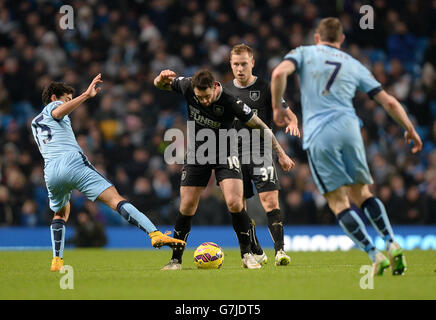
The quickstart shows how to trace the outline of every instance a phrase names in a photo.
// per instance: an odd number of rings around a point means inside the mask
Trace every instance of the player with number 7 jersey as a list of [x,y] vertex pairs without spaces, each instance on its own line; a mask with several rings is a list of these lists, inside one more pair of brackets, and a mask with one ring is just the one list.
[[[393,275],[403,274],[406,269],[406,262],[401,248],[394,240],[394,234],[384,204],[370,191],[369,186],[373,181],[366,158],[364,142],[360,130],[360,122],[353,106],[353,99],[357,90],[367,93],[370,98],[380,103],[393,119],[404,128],[406,141],[413,140],[414,144],[411,152],[415,153],[422,149],[422,142],[413,125],[398,100],[384,91],[381,85],[361,63],[340,49],[345,37],[341,23],[338,18],[330,17],[321,20],[314,35],[315,45],[309,46],[301,46],[289,52],[284,59],[273,71],[271,85],[273,109],[279,108],[279,101],[286,87],[287,76],[296,71],[300,79],[303,121],[303,147],[307,152],[309,165],[315,182],[319,190],[325,197],[331,210],[336,215],[339,224],[359,248],[367,252],[373,264],[373,275],[380,275],[391,265]],[[351,206],[351,201],[360,208],[385,242],[385,247],[388,251],[389,260],[375,247],[361,218]]]
[[172,247],[180,247],[186,245],[184,241],[178,240],[161,233],[147,217],[124,198],[120,196],[114,186],[100,173],[91,164],[76,141],[68,115],[88,99],[96,96],[101,89],[96,85],[103,82],[100,73],[93,80],[86,91],[79,96],[73,99],[74,88],[60,82],[52,82],[43,90],[43,101],[46,106],[32,121],[31,126],[35,141],[45,162],[44,171],[44,176],[48,192],[50,209],[54,211],[54,216],[50,227],[53,252],[51,271],[60,271],[63,266],[63,255],[66,229],[66,225],[70,212],[70,198],[72,190],[76,189],[84,194],[91,201],[99,200],[115,210],[129,222],[144,231],[148,234],[154,247],[160,247],[164,245]]

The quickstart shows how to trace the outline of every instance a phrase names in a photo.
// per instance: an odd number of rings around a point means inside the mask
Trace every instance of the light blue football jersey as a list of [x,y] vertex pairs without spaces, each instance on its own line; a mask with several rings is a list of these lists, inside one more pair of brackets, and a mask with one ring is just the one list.
[[296,71],[299,76],[301,93],[303,124],[303,148],[307,149],[313,142],[316,136],[322,129],[326,125],[345,114],[357,118],[352,102],[356,89],[366,92],[371,98],[376,94],[382,90],[380,83],[375,79],[368,69],[350,55],[334,47],[326,45],[315,45],[311,46],[301,46],[289,52],[283,59],[292,61],[296,67]]
[[51,112],[62,104],[62,101],[54,101],[45,106],[41,113],[36,116],[32,121],[31,126],[33,135],[46,164],[51,160],[56,158],[68,152],[77,151],[82,151],[76,140],[74,133],[71,126],[71,122],[68,115],[59,120],[53,118]]

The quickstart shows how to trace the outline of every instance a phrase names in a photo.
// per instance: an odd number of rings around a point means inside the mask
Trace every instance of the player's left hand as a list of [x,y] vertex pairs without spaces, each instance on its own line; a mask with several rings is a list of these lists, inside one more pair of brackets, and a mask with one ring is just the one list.
[[293,120],[290,114],[284,109],[280,106],[276,108],[273,107],[273,119],[275,124],[279,127],[285,127],[291,124],[292,120]]
[[298,127],[298,123],[291,122],[286,128],[285,131],[285,133],[289,133],[292,136],[296,136],[300,138],[300,132]]
[[291,108],[287,108],[286,111],[289,116],[291,119],[291,120],[287,125],[285,131],[285,133],[289,133],[291,135],[300,137],[300,133],[298,125],[298,120],[296,116],[290,109]]
[[420,151],[422,148],[423,144],[420,137],[416,131],[414,130],[412,131],[406,131],[404,134],[405,139],[408,144],[413,141],[414,145],[412,149],[412,153],[416,153]]
[[85,92],[86,95],[91,98],[95,96],[99,92],[101,91],[101,87],[97,88],[96,89],[96,85],[103,82],[101,79],[101,73],[99,73],[93,80],[86,91]]
[[295,166],[295,162],[288,156],[285,154],[283,154],[278,157],[278,160],[281,166],[284,171],[289,171]]

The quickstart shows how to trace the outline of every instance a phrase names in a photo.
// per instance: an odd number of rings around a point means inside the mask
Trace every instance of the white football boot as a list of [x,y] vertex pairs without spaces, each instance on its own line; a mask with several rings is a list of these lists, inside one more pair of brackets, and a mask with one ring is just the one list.
[[163,270],[181,270],[182,268],[182,266],[177,259],[171,259],[169,263],[162,268],[160,269]]
[[261,255],[253,254],[254,257],[257,262],[261,265],[262,265],[266,264],[268,260],[267,256],[265,252],[264,251]]
[[284,266],[289,264],[291,260],[291,258],[281,249],[276,253],[275,260],[275,265],[278,266]]
[[245,253],[242,258],[242,265],[244,268],[253,269],[258,269],[262,267],[256,260],[253,255],[254,254],[249,253]]

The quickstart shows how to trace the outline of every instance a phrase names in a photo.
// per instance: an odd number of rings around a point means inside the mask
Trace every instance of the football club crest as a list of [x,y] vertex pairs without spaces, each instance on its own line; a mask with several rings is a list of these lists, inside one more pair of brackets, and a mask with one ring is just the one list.
[[215,105],[214,104],[214,108],[213,110],[215,115],[220,116],[222,116],[224,112],[224,108],[223,106]]
[[258,90],[254,91],[250,91],[249,94],[249,95],[251,99],[251,100],[255,101],[259,100],[260,96],[260,91]]

